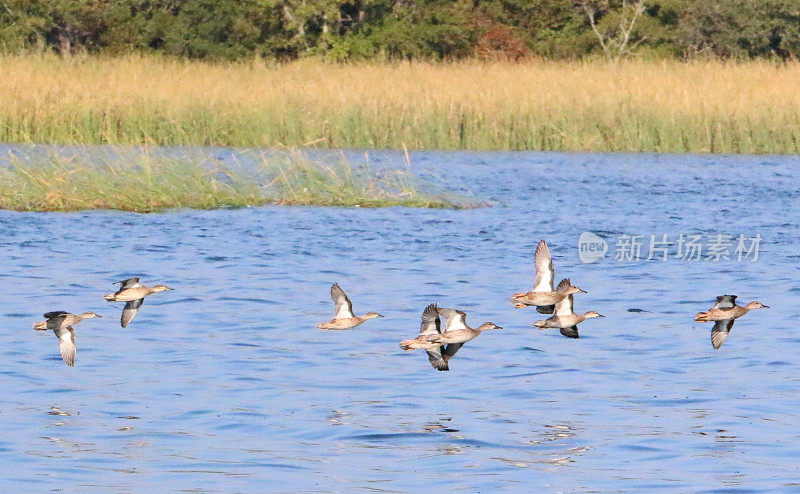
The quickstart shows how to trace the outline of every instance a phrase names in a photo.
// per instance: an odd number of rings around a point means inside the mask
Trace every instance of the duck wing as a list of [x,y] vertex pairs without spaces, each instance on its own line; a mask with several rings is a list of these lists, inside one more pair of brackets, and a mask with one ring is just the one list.
[[574,314],[573,307],[573,295],[571,294],[555,304],[555,316],[566,316]]
[[553,314],[555,309],[555,305],[548,305],[546,306],[537,306],[536,308],[537,312],[541,313],[542,314]]
[[735,301],[737,297],[736,295],[724,295],[716,297],[716,302],[712,308],[713,309],[720,309],[733,308],[735,305]]
[[536,272],[533,292],[548,292],[553,291],[554,275],[554,271],[551,254],[545,240],[540,240],[535,252],[534,264]]
[[571,338],[579,338],[578,328],[577,325],[573,325],[573,326],[565,328],[560,329],[560,333],[565,336]]
[[431,363],[433,367],[440,371],[449,371],[449,361],[464,344],[465,343],[452,343],[445,346],[440,346],[436,351],[427,351]]
[[734,324],[734,319],[729,319],[727,320],[722,320],[716,321],[713,328],[712,327],[711,336],[712,345],[716,350],[723,344],[729,334],[731,329]]
[[433,350],[425,350],[428,355],[429,361],[434,368],[440,371],[449,371],[449,366],[446,359],[444,357],[443,359],[442,350],[444,347],[440,346]]
[[127,302],[122,312],[121,321],[121,325],[124,329],[134,317],[143,303],[144,299],[140,299],[134,300]]
[[116,282],[115,281],[115,285],[117,283],[121,284],[120,290],[119,291],[129,288],[140,286],[139,278],[130,278],[128,279]]
[[449,343],[445,348],[443,354],[443,358],[447,363],[451,357],[452,358],[465,343]]
[[64,326],[67,318],[74,316],[70,313],[65,311],[55,311],[53,312],[49,312],[43,315],[48,320],[44,321],[44,329],[56,330],[61,328]]
[[[423,312],[422,316],[422,320],[420,328],[420,334],[427,335],[437,335],[441,333],[441,322],[437,305],[434,303],[428,305]],[[449,367],[446,360],[443,358],[442,353],[444,346],[438,346],[434,349],[426,350],[430,362],[433,367],[440,371],[448,371]]]
[[[546,306],[537,306],[537,312],[544,314],[553,314],[557,307],[557,305],[550,305]],[[572,285],[569,278],[561,280],[561,281],[556,288],[555,291],[560,291],[558,292],[564,291]]]
[[59,341],[60,353],[64,362],[70,367],[74,366],[74,362],[76,353],[76,347],[74,329],[70,326],[66,326],[68,327],[55,329],[54,331]]
[[464,312],[447,308],[438,308],[438,314],[446,318],[445,327],[445,332],[449,331],[465,329],[469,329],[466,324],[465,321],[466,314]]
[[427,306],[423,312],[422,316],[422,320],[420,328],[420,334],[437,334],[441,333],[441,319],[440,321],[437,305],[434,303]]
[[70,314],[69,312],[65,311],[54,311],[43,314],[43,315],[46,319],[61,318],[62,318]]
[[346,319],[353,318],[354,316],[352,308],[352,303],[342,288],[335,282],[331,287],[331,297],[335,305],[335,314],[334,319]]

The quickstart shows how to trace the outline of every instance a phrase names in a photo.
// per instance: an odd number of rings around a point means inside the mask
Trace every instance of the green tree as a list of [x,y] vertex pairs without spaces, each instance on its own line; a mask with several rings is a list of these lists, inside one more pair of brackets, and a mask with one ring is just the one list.
[[99,41],[110,25],[121,20],[113,15],[119,12],[110,1],[100,0],[7,0],[0,2],[0,26],[4,26],[0,40],[6,48],[26,49],[34,47],[54,49],[67,56],[77,50],[92,50],[100,47]]
[[13,52],[24,50],[52,50],[66,55],[77,51],[110,52],[146,51],[181,57],[231,60],[244,57],[259,56],[289,59],[307,55],[323,55],[335,60],[364,59],[453,59],[471,57],[519,59],[535,55],[552,58],[578,58],[598,52],[613,60],[636,53],[650,53],[656,56],[773,57],[796,59],[800,54],[800,0],[319,0],[0,0],[0,49]]

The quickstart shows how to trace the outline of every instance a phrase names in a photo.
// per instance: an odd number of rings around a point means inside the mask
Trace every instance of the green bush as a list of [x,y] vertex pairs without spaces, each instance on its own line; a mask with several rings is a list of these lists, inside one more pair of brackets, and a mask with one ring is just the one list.
[[[0,0],[0,51],[13,52],[50,50],[63,54],[82,52],[157,52],[170,56],[216,60],[231,60],[256,56],[288,60],[306,55],[323,56],[334,61],[377,59],[420,59],[447,60],[471,57],[517,59],[533,55],[557,59],[570,59],[601,54],[600,43],[579,0],[302,0]],[[775,57],[790,59],[800,57],[800,2],[793,0],[650,0],[634,26],[632,42],[648,57],[659,56],[736,58]],[[590,0],[600,33],[611,35],[634,0]]]

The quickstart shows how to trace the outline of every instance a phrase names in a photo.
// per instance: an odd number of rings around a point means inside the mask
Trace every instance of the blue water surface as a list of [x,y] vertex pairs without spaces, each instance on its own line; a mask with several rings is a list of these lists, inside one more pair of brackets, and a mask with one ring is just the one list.
[[[120,212],[40,213],[0,212],[0,489],[4,492],[492,492],[751,492],[800,489],[800,354],[798,261],[800,257],[800,158],[528,153],[416,152],[410,170],[449,189],[492,202],[494,207],[466,210],[271,207],[210,211],[183,210],[147,215]],[[514,309],[508,296],[533,287],[533,251],[543,237],[553,252],[557,281],[566,276],[589,293],[575,296],[575,311],[597,310],[607,317],[583,322],[579,340],[531,326],[541,316],[532,309]],[[503,327],[466,344],[451,362],[451,372],[435,372],[423,351],[403,352],[397,342],[417,335],[422,310],[430,302],[467,311],[470,325],[490,320]],[[646,260],[649,235],[760,235],[758,260]],[[716,352],[709,341],[710,324],[692,322],[724,292],[771,306],[739,319],[726,343]],[[76,325],[78,352],[74,369],[62,364],[54,335],[31,330],[43,312],[62,309],[74,312],[93,310],[105,316]],[[115,290],[111,282],[136,275],[146,284],[165,283],[176,290],[151,296],[126,330],[119,327],[120,304],[106,304],[102,296]],[[328,291],[332,281],[342,284],[358,313],[375,310],[386,316],[349,331],[323,332],[314,327],[334,314]],[[578,257],[578,236],[593,230],[610,243],[605,259],[586,265]],[[641,260],[615,260],[616,243],[621,235],[645,235]],[[376,166],[406,166],[403,154],[369,152]],[[208,150],[226,160],[235,151]]]

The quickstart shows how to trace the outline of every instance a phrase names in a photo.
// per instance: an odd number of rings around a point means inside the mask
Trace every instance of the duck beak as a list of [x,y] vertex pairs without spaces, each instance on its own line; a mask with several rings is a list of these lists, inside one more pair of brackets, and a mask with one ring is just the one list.
[[770,307],[762,304],[762,308],[768,308]]
[[496,325],[494,329],[503,329],[503,327],[497,326]]
[[578,292],[581,293],[586,294],[587,292],[585,290],[579,289]]
[[102,318],[103,316],[95,314],[95,317],[98,318]]
[[598,317],[604,318],[605,316],[601,314],[598,314]]

